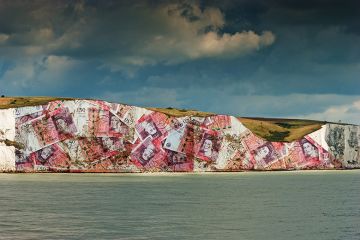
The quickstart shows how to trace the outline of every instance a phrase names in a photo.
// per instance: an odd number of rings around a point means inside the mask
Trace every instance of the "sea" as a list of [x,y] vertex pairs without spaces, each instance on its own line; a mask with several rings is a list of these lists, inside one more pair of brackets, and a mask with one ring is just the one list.
[[314,240],[360,239],[360,170],[349,171],[318,171],[266,172],[163,174],[0,174],[0,239],[122,239],[126,240],[145,239],[202,239],[287,240]]

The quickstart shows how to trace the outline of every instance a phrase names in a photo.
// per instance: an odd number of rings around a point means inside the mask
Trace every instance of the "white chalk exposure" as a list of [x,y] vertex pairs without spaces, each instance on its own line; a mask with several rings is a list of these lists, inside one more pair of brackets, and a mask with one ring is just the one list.
[[15,147],[6,145],[5,142],[7,140],[13,141],[15,137],[15,110],[13,109],[3,109],[5,110],[0,110],[0,171],[15,171]]

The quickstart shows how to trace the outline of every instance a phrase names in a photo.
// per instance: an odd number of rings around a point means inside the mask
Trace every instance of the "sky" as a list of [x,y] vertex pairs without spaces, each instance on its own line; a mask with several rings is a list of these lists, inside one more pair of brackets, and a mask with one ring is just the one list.
[[313,0],[309,1],[264,0],[150,1],[60,1],[36,0],[32,1],[0,0],[0,94],[8,96],[53,96],[93,98],[142,106],[186,108],[239,116],[306,118],[360,124],[360,1]]

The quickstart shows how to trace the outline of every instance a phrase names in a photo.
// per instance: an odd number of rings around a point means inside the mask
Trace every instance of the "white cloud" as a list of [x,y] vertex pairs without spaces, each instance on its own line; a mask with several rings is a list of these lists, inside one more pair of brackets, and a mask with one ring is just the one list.
[[10,36],[7,34],[0,33],[0,44],[4,43],[8,40]]
[[[144,6],[143,5],[127,9],[127,12],[117,12],[124,18],[118,21],[118,26],[111,37],[113,40],[105,47],[113,50],[104,60],[103,66],[108,68],[112,71],[125,71],[128,67],[132,73],[136,69],[148,65],[155,65],[159,63],[166,64],[175,64],[196,59],[205,58],[232,58],[244,55],[264,48],[274,43],[275,39],[275,35],[270,31],[265,31],[261,33],[257,33],[251,30],[245,30],[240,32],[230,33],[221,32],[226,24],[224,15],[218,8],[208,7],[201,9],[198,4],[190,3],[192,4],[167,4],[154,7]],[[102,26],[111,24],[115,20],[110,16],[98,23]],[[126,49],[120,47],[126,42]],[[95,32],[91,34],[96,34],[101,37],[101,33]],[[137,21],[140,21],[147,24],[138,24]],[[121,28],[121,35],[119,32]]]
[[[188,108],[217,113],[222,114],[228,114],[236,116],[285,118],[308,119],[337,122],[339,120],[345,123],[351,123],[360,124],[360,96],[343,95],[339,94],[298,94],[276,95],[269,95],[251,94],[251,90],[252,86],[245,84],[241,86],[241,90],[235,85],[220,86],[215,88],[206,86],[206,84],[202,86],[190,86],[187,88],[179,88],[143,87],[132,91],[122,92],[108,92],[102,97],[105,99],[144,106]],[[156,83],[163,80],[155,77],[148,79],[148,83]],[[213,99],[222,99],[217,101]]]
[[26,89],[36,87],[46,88],[45,87],[55,88],[61,84],[63,80],[63,76],[70,70],[77,66],[79,62],[75,60],[68,57],[60,56],[50,55],[32,59],[34,58],[26,58],[18,62],[14,67],[9,69],[5,72],[0,80],[2,81],[3,89],[7,90],[12,89],[16,89],[18,92],[21,89]]
[[[188,60],[209,57],[236,57],[262,48],[270,45],[275,41],[275,37],[273,33],[265,30],[262,34],[258,34],[251,30],[247,31],[237,32],[233,34],[227,33],[219,33],[225,24],[224,14],[217,8],[206,8],[202,11],[197,4],[189,4],[184,7],[174,4],[161,7],[155,10],[153,14],[162,22],[163,26],[161,30],[156,34],[150,37],[150,39],[144,46],[140,46],[136,50],[133,55],[124,60],[129,64],[142,65],[153,64],[157,62],[176,63]],[[183,14],[187,11],[187,15]]]
[[360,99],[359,97],[356,101],[346,104],[335,106],[337,105],[327,107],[324,111],[316,113],[306,114],[308,115],[300,115],[300,117],[314,119],[330,121],[332,122],[336,122],[340,121],[346,123],[359,124],[360,126]]
[[[211,7],[200,8],[199,3],[189,3],[185,1],[177,4],[167,3],[156,5],[141,3],[124,6],[120,3],[114,3],[114,9],[98,8],[80,2],[77,4],[69,5],[57,3],[49,3],[45,1],[36,5],[16,6],[20,8],[25,7],[25,14],[17,17],[27,22],[29,27],[20,27],[10,35],[0,34],[0,44],[6,47],[0,49],[0,54],[10,59],[19,59],[24,55],[28,57],[37,58],[44,56],[61,54],[80,59],[96,59],[104,67],[114,71],[120,71],[133,76],[137,69],[147,65],[154,65],[159,63],[174,64],[201,58],[218,57],[224,57],[229,58],[243,55],[271,45],[275,40],[274,34],[268,30],[258,34],[251,30],[232,33],[221,32],[226,24],[225,17],[219,8]],[[72,17],[67,16],[70,12]]]

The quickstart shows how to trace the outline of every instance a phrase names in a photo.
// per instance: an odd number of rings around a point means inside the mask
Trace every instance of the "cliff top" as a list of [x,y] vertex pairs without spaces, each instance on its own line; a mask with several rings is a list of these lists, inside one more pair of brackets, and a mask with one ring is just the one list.
[[[321,128],[321,126],[327,122],[320,121],[299,119],[288,119],[266,118],[242,117],[237,118],[249,129],[254,133],[263,138],[270,141],[287,142],[293,141],[299,139],[308,134]],[[74,100],[77,98],[45,97],[40,96],[38,97],[0,97],[0,109],[12,108],[41,105],[46,104],[51,101],[58,100]],[[146,108],[150,110],[161,112],[168,115],[176,117],[189,116],[205,117],[208,116],[215,115],[215,113],[203,112],[195,110],[191,110],[171,108]]]

